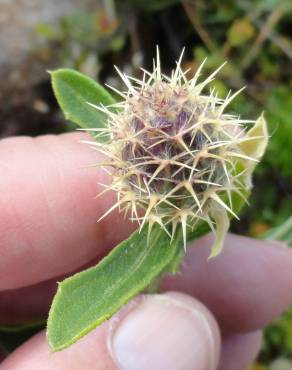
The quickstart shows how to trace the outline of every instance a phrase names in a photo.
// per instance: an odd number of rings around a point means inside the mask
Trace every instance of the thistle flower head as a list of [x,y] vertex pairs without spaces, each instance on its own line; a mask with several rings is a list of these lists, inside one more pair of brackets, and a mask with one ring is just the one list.
[[259,144],[263,136],[263,128],[251,136],[245,134],[244,125],[255,121],[242,120],[238,115],[229,114],[225,112],[228,105],[241,90],[232,95],[228,94],[225,99],[218,98],[214,90],[204,93],[206,87],[213,79],[222,66],[203,81],[198,81],[204,62],[198,69],[195,75],[189,81],[181,67],[182,54],[176,68],[169,77],[161,73],[159,54],[157,49],[157,57],[152,74],[145,70],[141,81],[118,72],[128,89],[125,93],[118,92],[124,99],[113,107],[95,107],[108,115],[107,127],[98,130],[97,136],[105,136],[108,141],[104,144],[96,144],[109,160],[103,165],[112,167],[112,183],[105,189],[117,191],[118,197],[117,202],[104,216],[117,207],[131,213],[131,220],[137,220],[142,228],[147,221],[150,233],[153,224],[158,223],[172,238],[178,226],[183,230],[184,243],[186,243],[188,229],[196,227],[197,221],[206,221],[212,230],[216,230],[216,240],[213,248],[212,256],[220,251],[224,236],[229,226],[228,214],[237,217],[232,202],[234,194],[245,199],[246,190],[250,185],[250,169],[260,156],[253,151],[244,150],[246,143],[255,140]]

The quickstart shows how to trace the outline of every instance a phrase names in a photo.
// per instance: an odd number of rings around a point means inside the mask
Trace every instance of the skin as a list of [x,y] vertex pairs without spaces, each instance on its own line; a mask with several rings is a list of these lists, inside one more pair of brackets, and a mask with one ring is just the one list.
[[[109,180],[100,169],[84,167],[99,162],[99,154],[79,141],[89,139],[86,134],[75,133],[34,138],[24,137],[4,139],[0,143],[0,169],[2,174],[0,184],[0,253],[0,324],[19,324],[46,317],[50,303],[56,288],[56,281],[96,262],[118,243],[129,235],[136,228],[115,211],[100,222],[95,222],[115,201],[115,194],[107,193],[100,197],[95,196],[104,188],[97,183],[105,183]],[[173,291],[182,293],[168,293],[189,304],[200,307],[204,315],[212,315],[214,322],[212,329],[215,333],[219,324],[222,340],[215,343],[220,353],[219,370],[244,370],[254,359],[260,346],[262,328],[282,313],[292,301],[292,251],[281,244],[264,242],[233,235],[227,237],[223,251],[217,258],[207,262],[212,235],[207,235],[196,243],[194,248],[189,248],[180,275],[165,278],[161,289],[166,292]],[[5,359],[0,366],[1,370],[20,370],[38,368],[39,364],[46,364],[44,369],[68,369],[68,360],[75,358],[69,369],[117,369],[110,356],[106,343],[109,327],[105,323],[69,349],[53,355],[49,352],[44,333],[38,334]]]

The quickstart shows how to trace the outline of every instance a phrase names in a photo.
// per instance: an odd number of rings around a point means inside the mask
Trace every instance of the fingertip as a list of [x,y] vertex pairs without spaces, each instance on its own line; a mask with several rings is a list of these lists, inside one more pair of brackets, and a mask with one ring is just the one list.
[[172,292],[161,295],[146,295],[115,328],[110,342],[112,355],[120,370],[142,370],[146,369],[159,370],[188,370],[192,368],[199,370],[207,369],[216,370],[219,358],[220,336],[218,326],[209,311],[198,301],[181,293]]

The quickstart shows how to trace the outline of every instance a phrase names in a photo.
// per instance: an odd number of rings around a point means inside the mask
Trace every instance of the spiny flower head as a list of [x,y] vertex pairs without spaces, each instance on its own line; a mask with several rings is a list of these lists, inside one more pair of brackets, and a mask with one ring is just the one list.
[[118,92],[124,100],[112,107],[95,107],[108,115],[107,126],[97,130],[97,137],[106,137],[105,144],[95,143],[99,149],[109,160],[101,165],[112,167],[112,182],[105,190],[114,190],[118,195],[117,202],[103,217],[117,207],[131,213],[131,219],[139,222],[141,229],[147,221],[150,233],[153,225],[157,222],[172,238],[178,226],[182,227],[184,241],[186,245],[188,227],[194,228],[199,220],[207,222],[216,233],[217,237],[211,255],[217,254],[222,246],[223,238],[229,226],[228,214],[237,218],[232,203],[234,193],[245,199],[246,189],[250,184],[248,171],[249,165],[257,161],[259,156],[249,156],[244,149],[245,142],[262,138],[262,130],[259,136],[248,137],[244,130],[244,125],[255,121],[242,120],[239,116],[225,113],[226,107],[241,90],[223,99],[218,98],[214,90],[207,94],[203,93],[205,88],[213,79],[222,66],[202,82],[198,81],[204,62],[189,81],[181,67],[182,54],[170,78],[161,73],[159,53],[157,49],[157,57],[152,74],[145,70],[141,81],[126,75],[117,70],[128,89],[125,93]]

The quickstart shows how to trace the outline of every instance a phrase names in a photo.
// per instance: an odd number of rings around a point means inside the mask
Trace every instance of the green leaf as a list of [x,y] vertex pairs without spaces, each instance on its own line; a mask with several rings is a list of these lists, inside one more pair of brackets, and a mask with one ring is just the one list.
[[[109,318],[134,296],[149,286],[153,279],[163,272],[173,273],[177,271],[178,264],[183,254],[183,239],[179,230],[171,243],[168,235],[157,225],[152,228],[150,241],[147,246],[148,225],[140,231],[136,231],[126,240],[120,244],[96,266],[76,274],[60,283],[49,314],[47,329],[47,335],[50,346],[55,352],[67,347]],[[205,234],[207,230],[205,224],[201,224],[192,234],[191,239],[195,240]]]
[[118,246],[96,266],[73,276],[60,283],[52,305],[48,321],[48,341],[53,350],[60,350],[68,346],[110,317],[135,295],[144,289],[170,262],[176,251],[183,244],[179,235],[171,244],[169,237],[159,226],[153,227],[151,234],[151,241],[146,245],[148,228],[145,226],[140,233],[135,231],[130,238],[124,241]]
[[105,126],[106,117],[104,113],[93,107],[88,104],[89,103],[96,105],[102,104],[105,105],[110,105],[115,103],[114,98],[100,85],[88,77],[76,71],[69,69],[58,69],[58,70],[51,72],[53,90],[66,119],[70,120],[77,124],[83,128],[96,128]]

